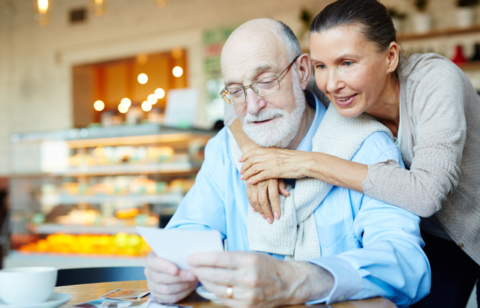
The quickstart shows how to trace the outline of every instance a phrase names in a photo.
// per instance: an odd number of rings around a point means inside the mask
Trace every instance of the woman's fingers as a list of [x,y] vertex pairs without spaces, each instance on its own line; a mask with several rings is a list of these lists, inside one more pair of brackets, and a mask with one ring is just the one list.
[[268,191],[268,181],[258,183],[258,184],[254,186],[257,188],[258,200],[263,213],[262,217],[267,220],[270,224],[273,222],[273,215],[270,207]]
[[243,154],[239,159],[239,162],[244,162],[250,158],[251,157],[257,155],[261,155],[266,153],[269,149],[268,149],[261,147],[256,147],[252,149]]
[[279,189],[278,180],[274,179],[275,180],[269,180],[268,183],[268,194],[273,214],[274,219],[279,219],[280,217],[280,208]]

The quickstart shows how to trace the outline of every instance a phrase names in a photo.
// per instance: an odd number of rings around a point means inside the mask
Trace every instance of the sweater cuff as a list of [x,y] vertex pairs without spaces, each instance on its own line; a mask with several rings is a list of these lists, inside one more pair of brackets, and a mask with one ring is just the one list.
[[389,159],[389,160],[382,162],[377,163],[372,165],[368,165],[368,171],[367,176],[363,182],[361,183],[364,193],[368,195],[368,192],[372,190],[375,186],[373,179],[375,175],[376,172],[381,168],[385,166],[399,166],[398,162],[392,159]]

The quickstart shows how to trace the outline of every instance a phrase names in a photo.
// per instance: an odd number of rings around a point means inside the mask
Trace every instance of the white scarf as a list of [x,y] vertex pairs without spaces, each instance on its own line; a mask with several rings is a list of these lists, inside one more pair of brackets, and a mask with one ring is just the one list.
[[[317,231],[315,218],[313,213],[330,191],[333,185],[324,182],[313,178],[296,179],[295,189],[288,185],[286,185],[291,197],[284,197],[280,195],[281,218],[270,224],[257,213],[253,212],[252,207],[248,207],[247,227],[250,250],[285,255],[285,260],[299,260],[312,259],[321,257],[320,244]],[[312,151],[328,154],[347,160],[351,160],[366,138],[376,132],[385,132],[392,138],[391,131],[371,116],[363,114],[354,118],[345,118],[339,115],[334,106],[330,104],[312,140]],[[229,128],[230,149],[237,169],[241,170],[242,164],[237,161],[242,154]]]

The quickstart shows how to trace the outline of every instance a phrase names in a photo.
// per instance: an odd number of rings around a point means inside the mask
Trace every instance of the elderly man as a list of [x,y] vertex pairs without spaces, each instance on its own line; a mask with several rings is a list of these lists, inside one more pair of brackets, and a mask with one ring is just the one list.
[[[151,293],[157,301],[167,303],[177,302],[190,294],[200,282],[226,305],[233,307],[270,307],[302,303],[332,302],[381,296],[388,298],[400,306],[407,306],[428,294],[430,286],[430,268],[422,249],[418,217],[402,209],[370,198],[360,193],[309,178],[288,182],[287,187],[290,197],[281,197],[281,217],[269,223],[249,207],[245,183],[240,178],[240,149],[228,129],[224,129],[207,144],[205,161],[197,177],[196,181],[167,227],[196,230],[209,229],[218,230],[226,241],[228,252],[195,254],[189,258],[190,270],[180,270],[173,264],[156,256],[152,251],[147,258],[146,276]],[[280,147],[305,151],[323,151],[366,164],[393,159],[401,162],[400,152],[389,138],[387,130],[377,122],[361,116],[352,120],[342,119],[332,108],[326,109],[312,92],[304,91],[311,76],[311,64],[308,55],[302,54],[297,40],[289,28],[282,23],[267,19],[260,19],[245,23],[233,32],[222,50],[221,65],[226,87],[222,93],[225,100],[232,104],[244,130],[251,139],[265,147]]]

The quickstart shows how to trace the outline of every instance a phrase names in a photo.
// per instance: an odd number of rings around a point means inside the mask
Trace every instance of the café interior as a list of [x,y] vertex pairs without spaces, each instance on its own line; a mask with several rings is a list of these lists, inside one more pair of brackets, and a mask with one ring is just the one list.
[[[0,268],[31,266],[54,266],[60,269],[109,266],[145,266],[145,256],[152,250],[136,231],[135,226],[164,228],[192,185],[204,159],[206,143],[223,127],[224,102],[218,93],[224,86],[220,68],[220,54],[227,37],[237,26],[250,19],[265,17],[283,21],[296,33],[304,53],[309,53],[308,32],[310,21],[332,0],[134,0],[0,0]],[[455,0],[427,0],[424,8],[409,0],[381,0],[392,15],[402,49],[411,54],[434,52],[449,58],[463,70],[475,88],[480,91],[480,6],[473,6],[468,16],[458,14]],[[468,307],[476,307],[476,300],[472,295]]]

